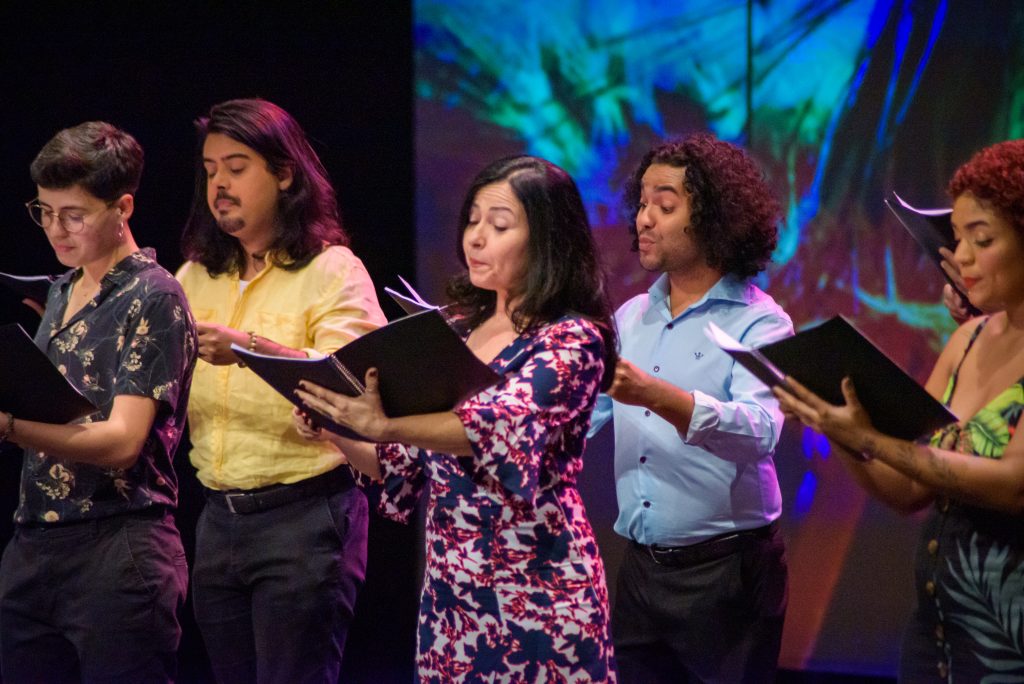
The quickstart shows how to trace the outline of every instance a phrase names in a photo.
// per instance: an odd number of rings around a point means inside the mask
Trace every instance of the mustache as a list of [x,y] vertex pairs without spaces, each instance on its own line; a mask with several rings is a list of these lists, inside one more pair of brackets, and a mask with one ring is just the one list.
[[216,196],[215,201],[219,201],[223,199],[230,201],[236,204],[240,203],[237,197],[231,196],[225,192],[219,190]]

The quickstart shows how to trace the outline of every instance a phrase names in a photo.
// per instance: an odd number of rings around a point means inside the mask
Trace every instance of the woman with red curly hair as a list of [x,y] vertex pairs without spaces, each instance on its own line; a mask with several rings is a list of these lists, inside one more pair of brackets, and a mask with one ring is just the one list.
[[990,145],[957,170],[947,189],[954,201],[952,219],[958,243],[954,253],[971,303],[986,314],[963,323],[943,350],[925,388],[963,419],[935,433],[927,445],[899,440],[876,431],[860,405],[851,381],[844,380],[845,406],[830,405],[791,380],[793,395],[777,390],[784,411],[828,436],[859,483],[888,505],[904,513],[932,506],[915,559],[918,605],[904,639],[899,680],[913,683],[938,676],[950,682],[1024,681],[1024,437],[1015,432],[1024,409],[1024,139]]

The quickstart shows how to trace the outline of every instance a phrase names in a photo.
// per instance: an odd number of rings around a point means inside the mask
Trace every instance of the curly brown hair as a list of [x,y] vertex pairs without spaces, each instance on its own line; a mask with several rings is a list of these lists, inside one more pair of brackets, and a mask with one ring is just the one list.
[[1024,140],[1010,140],[991,145],[974,154],[969,161],[958,168],[947,187],[947,192],[954,200],[965,193],[969,193],[1009,223],[1020,237],[1024,238]]
[[754,276],[766,268],[777,243],[779,222],[782,214],[780,205],[765,181],[763,173],[743,149],[706,133],[696,133],[681,139],[666,141],[654,147],[644,156],[625,185],[625,201],[634,251],[638,249],[635,217],[639,211],[642,177],[651,164],[662,164],[685,169],[683,185],[689,199],[691,215],[690,232],[710,267],[744,278]]

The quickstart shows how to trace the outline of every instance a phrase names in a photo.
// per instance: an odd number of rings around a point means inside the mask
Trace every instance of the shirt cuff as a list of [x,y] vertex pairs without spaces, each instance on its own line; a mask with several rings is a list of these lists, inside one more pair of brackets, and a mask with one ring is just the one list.
[[720,424],[720,402],[712,397],[698,390],[693,390],[694,406],[690,422],[686,434],[681,436],[685,443],[695,446],[702,446],[709,436],[717,430]]

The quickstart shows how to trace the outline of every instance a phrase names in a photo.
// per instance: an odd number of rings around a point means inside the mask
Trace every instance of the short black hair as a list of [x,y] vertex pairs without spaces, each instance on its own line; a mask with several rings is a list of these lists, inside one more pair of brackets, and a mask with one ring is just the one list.
[[30,165],[31,179],[37,186],[48,189],[65,189],[77,185],[99,199],[110,203],[125,194],[135,194],[140,183],[144,162],[143,149],[133,136],[109,123],[98,121],[90,121],[60,131],[44,145]]
[[625,201],[634,252],[638,248],[635,218],[639,210],[643,174],[653,164],[662,164],[685,169],[683,185],[690,203],[690,232],[709,266],[723,272],[745,278],[756,275],[765,269],[777,244],[779,223],[782,215],[781,206],[768,186],[760,169],[743,149],[706,133],[696,133],[681,139],[667,141],[655,146],[644,156],[626,184]]

